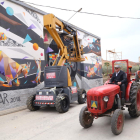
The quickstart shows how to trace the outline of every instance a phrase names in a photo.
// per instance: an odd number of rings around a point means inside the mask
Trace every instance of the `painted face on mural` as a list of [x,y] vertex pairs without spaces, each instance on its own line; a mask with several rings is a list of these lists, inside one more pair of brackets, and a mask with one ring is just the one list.
[[30,72],[30,65],[32,64],[27,62],[27,64],[23,65],[22,72],[25,78],[27,77],[29,70]]

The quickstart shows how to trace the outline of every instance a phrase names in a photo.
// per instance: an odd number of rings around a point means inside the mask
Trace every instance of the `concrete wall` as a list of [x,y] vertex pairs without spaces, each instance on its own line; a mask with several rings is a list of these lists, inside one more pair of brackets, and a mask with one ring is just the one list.
[[[37,89],[43,88],[44,86],[44,82],[43,82],[37,86],[33,88],[25,89],[16,90],[2,91],[0,93],[0,115],[3,114],[11,112],[13,112],[14,109],[16,112],[16,108],[18,108],[17,110],[23,109],[23,107],[26,108],[26,102],[29,96],[35,94]],[[7,110],[9,111],[6,111]]]

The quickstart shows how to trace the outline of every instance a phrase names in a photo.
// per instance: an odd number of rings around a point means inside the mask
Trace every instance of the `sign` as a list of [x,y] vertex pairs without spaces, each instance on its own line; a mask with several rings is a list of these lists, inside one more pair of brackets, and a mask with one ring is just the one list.
[[97,101],[91,101],[91,107],[96,108],[97,108]]
[[46,79],[51,79],[56,78],[56,76],[55,72],[51,73],[46,73]]
[[36,100],[53,100],[53,96],[42,96],[36,95],[35,101]]
[[72,87],[72,94],[75,93],[77,93],[77,87]]

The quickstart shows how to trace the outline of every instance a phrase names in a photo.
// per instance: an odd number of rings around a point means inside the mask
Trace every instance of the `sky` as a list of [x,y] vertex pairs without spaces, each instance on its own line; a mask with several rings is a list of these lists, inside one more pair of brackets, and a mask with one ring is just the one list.
[[[107,17],[94,15],[90,15],[81,13],[77,13],[73,18],[69,20],[69,24],[70,23],[79,27],[91,33],[100,37],[101,39],[101,48],[102,58],[106,60],[106,50],[111,50],[115,49],[116,52],[122,52],[122,59],[128,59],[131,61],[138,62],[138,58],[140,55],[140,19],[129,19]],[[140,18],[140,1],[138,0],[72,0],[68,1],[64,0],[24,0],[24,1],[38,4],[46,6],[50,6],[55,7],[67,9],[76,10],[76,11],[82,8],[82,12],[87,12],[101,14],[117,16],[129,17],[133,17]],[[48,13],[52,13],[56,16],[66,21],[74,14],[74,12],[59,10],[46,7],[37,6],[31,5],[33,6],[44,11]],[[109,61],[109,56],[108,59]]]

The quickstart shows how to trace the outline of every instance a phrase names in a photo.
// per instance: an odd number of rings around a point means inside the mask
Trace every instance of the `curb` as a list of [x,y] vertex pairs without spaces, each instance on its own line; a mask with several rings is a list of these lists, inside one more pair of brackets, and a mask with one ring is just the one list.
[[0,112],[0,116],[6,115],[12,113],[16,112],[27,109],[27,106],[20,106],[22,107],[18,107],[5,110],[1,111]]

